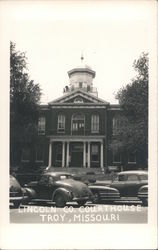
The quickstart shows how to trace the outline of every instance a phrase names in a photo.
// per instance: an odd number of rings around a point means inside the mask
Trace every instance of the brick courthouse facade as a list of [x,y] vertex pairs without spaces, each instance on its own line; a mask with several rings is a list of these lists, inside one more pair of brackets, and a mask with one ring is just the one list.
[[21,164],[25,166],[42,166],[51,167],[55,170],[77,171],[88,170],[106,172],[109,170],[109,166],[118,166],[119,171],[123,165],[125,169],[137,169],[137,156],[128,152],[121,153],[116,149],[113,153],[109,148],[109,143],[113,137],[115,137],[117,133],[117,127],[119,124],[119,119],[121,112],[119,105],[113,105],[99,98],[98,97],[97,89],[93,87],[93,79],[95,76],[95,72],[88,66],[83,64],[83,58],[81,58],[81,66],[74,68],[68,72],[70,84],[64,88],[63,95],[59,98],[45,105],[40,105],[39,110],[38,133],[37,142],[35,146],[24,146],[22,149],[21,160]]

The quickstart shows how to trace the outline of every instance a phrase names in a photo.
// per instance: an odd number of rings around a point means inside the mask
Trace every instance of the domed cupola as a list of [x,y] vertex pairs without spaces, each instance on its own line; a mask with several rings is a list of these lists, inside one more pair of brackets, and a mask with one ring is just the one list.
[[64,92],[71,92],[77,89],[80,89],[93,95],[98,96],[97,89],[93,87],[93,78],[94,78],[96,73],[92,69],[91,67],[85,64],[84,63],[84,58],[85,57],[81,56],[81,65],[78,66],[69,71],[68,70],[68,74],[70,82],[69,88],[67,85]]

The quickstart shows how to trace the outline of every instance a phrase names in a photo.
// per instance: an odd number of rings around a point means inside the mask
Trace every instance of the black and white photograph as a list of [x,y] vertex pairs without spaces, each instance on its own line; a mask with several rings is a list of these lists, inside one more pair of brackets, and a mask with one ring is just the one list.
[[2,161],[1,172],[1,202],[2,200],[0,235],[0,249],[157,249],[157,243],[157,92],[157,1],[142,0],[134,1],[111,1],[107,0],[97,1],[55,1],[0,1],[0,29],[3,36],[0,52],[3,63],[1,71],[1,107],[2,111],[1,150]]

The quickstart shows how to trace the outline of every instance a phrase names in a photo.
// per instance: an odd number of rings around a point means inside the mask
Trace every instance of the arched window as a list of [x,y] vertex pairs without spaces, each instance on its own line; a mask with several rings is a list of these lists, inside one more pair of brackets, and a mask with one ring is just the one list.
[[73,133],[77,133],[82,134],[84,133],[85,125],[85,116],[82,114],[74,114],[72,117],[72,125],[71,129]]
[[99,131],[99,115],[97,114],[93,114],[91,117],[91,132],[94,133],[98,133]]
[[58,116],[58,123],[57,128],[58,132],[65,132],[65,115],[61,114],[60,114]]

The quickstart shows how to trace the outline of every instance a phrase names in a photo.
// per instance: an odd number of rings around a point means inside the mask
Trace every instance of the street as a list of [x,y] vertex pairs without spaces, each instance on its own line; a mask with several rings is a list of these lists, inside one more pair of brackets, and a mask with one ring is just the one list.
[[122,203],[118,204],[95,204],[88,203],[84,206],[79,206],[75,203],[69,203],[63,208],[58,208],[52,203],[45,205],[37,204],[22,205],[17,209],[10,207],[10,222],[13,223],[55,223],[147,223],[147,216],[148,208],[142,206],[138,201],[138,204],[132,204],[128,203],[126,204]]

